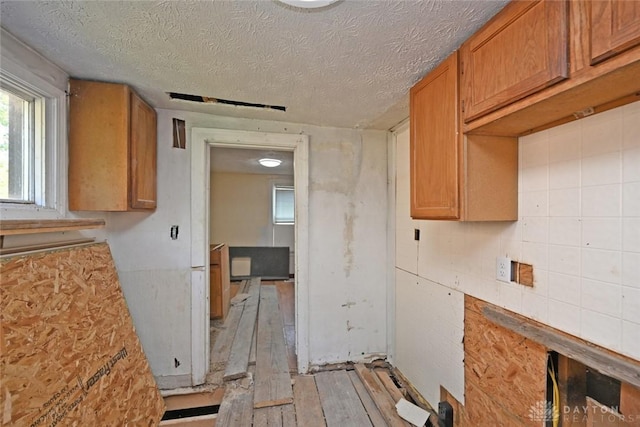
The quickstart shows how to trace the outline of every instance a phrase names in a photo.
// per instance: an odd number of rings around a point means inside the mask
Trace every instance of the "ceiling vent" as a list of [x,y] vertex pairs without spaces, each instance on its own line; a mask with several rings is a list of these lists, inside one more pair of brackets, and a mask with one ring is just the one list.
[[287,107],[283,106],[269,105],[264,104],[222,99],[218,98],[206,97],[198,95],[194,95],[171,92],[167,92],[171,99],[193,102],[211,104],[220,104],[241,107],[245,107],[259,109],[263,109],[281,111],[285,112]]

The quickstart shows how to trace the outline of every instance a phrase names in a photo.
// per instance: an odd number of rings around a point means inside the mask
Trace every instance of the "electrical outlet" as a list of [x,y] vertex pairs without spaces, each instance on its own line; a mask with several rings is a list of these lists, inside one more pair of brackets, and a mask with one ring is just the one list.
[[509,283],[512,281],[511,276],[511,259],[507,257],[497,257],[496,262],[496,278],[497,280]]

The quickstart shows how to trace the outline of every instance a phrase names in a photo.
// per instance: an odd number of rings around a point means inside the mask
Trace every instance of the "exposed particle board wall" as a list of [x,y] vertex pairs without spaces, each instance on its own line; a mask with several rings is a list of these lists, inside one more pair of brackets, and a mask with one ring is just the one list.
[[547,352],[545,347],[516,333],[491,322],[483,316],[481,310],[487,303],[467,295],[465,299],[464,341],[465,361],[465,405],[471,425],[504,425],[517,426],[540,425],[540,420],[532,420],[532,408],[546,400]]
[[100,243],[67,249],[2,258],[1,262],[0,309],[1,322],[0,361],[2,388],[0,399],[2,425],[28,426],[73,425],[125,425],[148,426],[157,424],[164,412],[164,405],[135,331],[121,289],[108,245]]

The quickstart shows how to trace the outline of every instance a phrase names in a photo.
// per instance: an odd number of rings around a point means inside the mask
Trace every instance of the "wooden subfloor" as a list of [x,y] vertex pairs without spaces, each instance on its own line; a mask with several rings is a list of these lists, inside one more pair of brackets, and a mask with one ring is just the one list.
[[[369,365],[342,365],[341,369],[327,370],[310,375],[298,375],[295,353],[294,282],[260,282],[256,280],[243,283],[231,293],[246,293],[252,296],[245,301],[232,306],[225,322],[212,322],[212,348],[211,369],[203,390],[187,395],[165,397],[167,407],[172,410],[190,407],[189,400],[196,406],[204,406],[203,402],[212,409],[212,414],[162,421],[161,425],[200,427],[213,426],[221,427],[254,426],[346,427],[375,426],[411,426],[397,415],[394,405],[403,394],[384,363]],[[257,315],[254,304],[258,304]]]

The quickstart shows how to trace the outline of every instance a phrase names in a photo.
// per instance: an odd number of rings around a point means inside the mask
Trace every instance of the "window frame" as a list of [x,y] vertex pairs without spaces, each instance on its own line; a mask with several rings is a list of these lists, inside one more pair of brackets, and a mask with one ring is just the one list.
[[[275,183],[277,184],[273,184],[272,191],[272,225],[295,225],[295,189],[294,185],[279,184]],[[293,195],[294,206],[293,219],[292,221],[278,221],[276,216],[277,206],[277,196],[278,190],[285,191],[292,191]]]
[[25,202],[17,200],[0,200],[0,212],[3,219],[45,219],[62,218],[66,216],[66,167],[67,105],[66,95],[68,75],[2,29],[0,68],[0,78],[3,88],[34,96],[36,106],[34,117],[34,158],[33,165],[36,171],[34,186],[34,202]]

